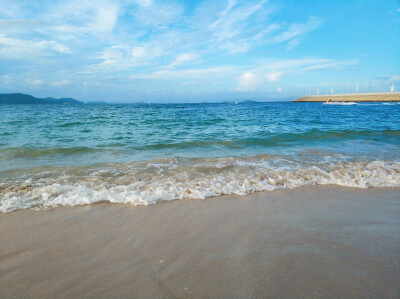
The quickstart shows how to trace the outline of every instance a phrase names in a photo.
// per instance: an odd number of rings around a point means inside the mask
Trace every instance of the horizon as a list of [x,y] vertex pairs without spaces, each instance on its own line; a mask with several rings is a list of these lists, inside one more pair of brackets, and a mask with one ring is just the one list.
[[191,103],[253,100],[258,101],[289,101],[306,94],[329,93],[333,89],[334,93],[365,92],[389,91],[392,84],[399,90],[400,71],[400,6],[398,1],[375,2],[367,1],[354,1],[343,3],[331,1],[321,3],[288,1],[155,1],[149,0],[121,1],[103,0],[95,3],[75,0],[7,3],[0,0],[0,93],[25,93],[37,97],[72,98],[85,102],[129,103],[142,101],[148,103]]

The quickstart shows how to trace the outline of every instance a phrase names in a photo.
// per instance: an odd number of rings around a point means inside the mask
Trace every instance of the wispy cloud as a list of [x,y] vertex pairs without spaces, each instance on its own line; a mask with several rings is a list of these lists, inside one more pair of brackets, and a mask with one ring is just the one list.
[[182,14],[185,9],[180,5],[172,2],[168,3],[158,3],[153,5],[153,1],[138,1],[141,7],[136,7],[129,10],[130,13],[140,25],[145,26],[149,26],[158,28],[160,30],[169,28],[172,23],[177,21]]
[[35,86],[38,86],[43,84],[43,81],[39,79],[26,79],[25,82],[27,84]]
[[198,57],[196,54],[192,53],[180,53],[176,58],[168,67],[170,68],[175,67],[179,65],[181,65],[185,63],[190,62],[194,60]]
[[100,86],[101,84],[100,82],[96,82],[95,80],[94,82],[90,81],[92,82],[84,81],[82,83],[83,86]]
[[0,16],[2,16],[8,18],[18,18],[18,16],[20,16],[23,10],[23,9],[17,2],[11,1],[0,1]]
[[63,20],[61,23],[56,21],[56,25],[51,28],[53,31],[60,33],[76,35],[87,34],[95,35],[100,37],[103,34],[109,34],[114,30],[119,14],[120,9],[118,4],[114,2],[103,0],[96,1],[95,6],[92,1],[84,0],[75,0],[61,3],[50,8],[49,12],[44,17],[44,19],[55,20]]
[[270,72],[266,74],[265,73],[265,78],[270,82],[274,82],[278,80],[284,73],[283,71],[274,71]]
[[338,60],[322,58],[302,58],[298,59],[289,59],[277,60],[265,61],[259,64],[258,70],[264,70],[276,72],[285,72],[283,73],[292,72],[304,72],[322,70],[339,70],[356,65],[359,61],[355,59],[351,60]]
[[260,62],[259,61],[258,66],[246,72],[239,78],[237,88],[240,90],[252,90],[259,85],[272,83],[273,84],[279,81],[283,76],[290,75],[302,74],[311,72],[326,71],[336,71],[345,70],[346,68],[353,67],[358,63],[358,60],[337,60],[318,58],[303,58],[301,59],[275,60]]
[[164,54],[164,51],[155,45],[147,44],[142,44],[136,46],[122,45],[118,45],[112,46],[106,49],[100,53],[98,57],[101,61],[100,63],[93,64],[87,67],[82,73],[105,72],[113,72],[129,68],[146,65],[150,61]]
[[286,41],[299,37],[315,29],[322,23],[320,19],[314,17],[310,17],[307,22],[308,23],[302,24],[293,24],[289,25],[288,29],[275,36],[272,40],[272,42],[276,43],[280,43]]
[[57,81],[52,83],[51,85],[53,86],[57,86],[56,87],[69,85],[71,83],[67,80],[60,80],[62,81]]
[[269,24],[265,30],[263,22],[258,23],[251,20],[254,19],[258,19],[261,21],[265,21],[269,14],[275,10],[274,6],[267,6],[265,1],[261,1],[254,3],[250,2],[238,3],[235,1],[228,1],[226,8],[225,8],[217,14],[217,19],[210,24],[209,23],[208,29],[212,32],[213,36],[212,42],[217,44],[219,48],[235,54],[248,52],[251,48],[262,40],[267,35],[280,27],[276,24]]
[[244,25],[240,23],[247,19],[261,8],[262,3],[258,3],[253,5],[238,5],[237,7],[235,1],[229,1],[226,9],[222,11],[218,14],[218,19],[209,25],[209,29],[213,31],[218,40],[221,41],[232,38],[240,34],[244,29]]
[[11,76],[10,76],[7,74],[3,75],[0,75],[0,81],[4,84],[9,84],[11,81]]
[[0,19],[0,34],[7,35],[17,35],[21,33],[34,31],[35,30],[40,30],[43,25],[44,27],[45,23],[45,22],[33,19]]
[[340,70],[348,68],[358,64],[358,60],[355,59],[353,60],[335,61],[331,60],[327,60],[324,62],[318,62],[314,64],[309,65],[302,68],[301,67],[301,71],[307,71],[328,70]]
[[28,60],[32,59],[33,56],[40,55],[47,55],[56,52],[60,53],[65,54],[71,53],[71,49],[68,47],[56,41],[52,40],[39,40],[41,41],[24,40],[13,38],[7,37],[0,34],[0,58],[10,58]]
[[235,71],[235,68],[231,66],[223,66],[221,67],[214,67],[199,69],[174,70],[166,70],[158,71],[151,73],[147,73],[135,74],[130,77],[133,79],[153,79],[160,80],[191,79],[206,79],[222,77],[232,73],[232,71]]

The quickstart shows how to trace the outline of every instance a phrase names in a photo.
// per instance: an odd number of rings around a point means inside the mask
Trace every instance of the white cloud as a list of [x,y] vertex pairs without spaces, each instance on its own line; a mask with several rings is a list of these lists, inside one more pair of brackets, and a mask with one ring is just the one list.
[[132,57],[134,57],[136,59],[140,59],[146,57],[147,53],[146,48],[141,46],[139,47],[134,47],[131,52]]
[[283,73],[282,71],[273,71],[271,72],[266,74],[265,77],[270,82],[274,82],[278,80],[281,75],[282,77]]
[[4,84],[7,84],[11,82],[11,77],[9,75],[5,74],[6,75],[0,75],[0,80],[3,81]]
[[93,82],[83,81],[82,84],[84,86],[99,86],[101,85],[100,82]]
[[224,66],[220,67],[214,67],[202,69],[173,70],[166,70],[158,71],[151,73],[147,73],[135,74],[130,77],[133,79],[157,79],[161,80],[184,79],[206,79],[222,77],[232,73],[234,70],[234,68],[230,66]]
[[9,84],[11,81],[11,77],[9,75],[5,74],[6,75],[0,75],[0,80],[5,84]]
[[183,54],[179,54],[176,58],[168,67],[174,67],[194,60],[197,58],[197,55],[192,53],[181,53]]
[[91,32],[102,33],[109,33],[113,31],[118,18],[118,13],[119,7],[115,4],[110,4],[98,8],[96,13],[95,14],[94,22],[89,25],[88,28],[89,28]]
[[282,92],[284,90],[280,87],[279,87],[275,90],[278,92]]
[[70,84],[71,83],[67,80],[60,80],[62,81],[53,82],[52,85],[55,86],[65,86]]
[[25,82],[26,83],[30,85],[38,86],[43,84],[42,80],[38,79],[26,79]]
[[244,73],[238,78],[238,90],[241,91],[246,91],[253,90],[258,83],[259,83],[259,81],[257,77],[253,72],[249,71],[248,71]]

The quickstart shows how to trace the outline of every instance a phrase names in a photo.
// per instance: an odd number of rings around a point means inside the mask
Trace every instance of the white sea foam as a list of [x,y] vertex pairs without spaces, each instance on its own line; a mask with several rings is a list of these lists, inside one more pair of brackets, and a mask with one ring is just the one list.
[[120,203],[136,205],[149,205],[165,200],[189,199],[193,198],[200,199],[227,194],[234,194],[243,195],[255,192],[314,185],[336,185],[361,188],[376,187],[400,187],[400,162],[386,162],[382,161],[366,162],[343,162],[336,165],[329,164],[320,164],[309,167],[294,167],[292,163],[281,165],[283,160],[222,158],[185,161],[172,160],[137,164],[122,164],[117,167],[111,167],[100,169],[91,168],[56,172],[51,175],[47,172],[27,178],[26,175],[0,184],[0,212],[8,212],[30,208],[43,209],[48,207],[86,205],[101,202]]
[[322,104],[337,105],[357,105],[357,103],[355,102],[325,102]]

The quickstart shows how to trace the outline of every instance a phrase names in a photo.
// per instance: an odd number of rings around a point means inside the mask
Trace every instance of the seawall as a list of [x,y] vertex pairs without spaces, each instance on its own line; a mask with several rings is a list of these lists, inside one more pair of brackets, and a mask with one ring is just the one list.
[[323,102],[327,101],[340,102],[400,102],[400,92],[381,92],[377,93],[356,93],[340,94],[318,95],[313,95],[296,98],[293,102]]

